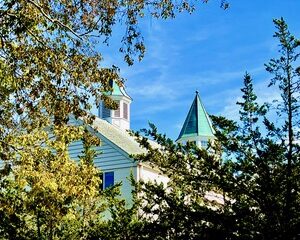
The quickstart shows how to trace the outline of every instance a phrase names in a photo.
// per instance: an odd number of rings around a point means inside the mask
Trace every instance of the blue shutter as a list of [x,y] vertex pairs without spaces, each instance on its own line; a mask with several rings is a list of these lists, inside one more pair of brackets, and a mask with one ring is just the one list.
[[105,189],[114,185],[114,172],[106,172],[105,174],[104,187]]
[[102,111],[102,118],[107,118],[111,117],[111,110],[105,107],[103,102]]

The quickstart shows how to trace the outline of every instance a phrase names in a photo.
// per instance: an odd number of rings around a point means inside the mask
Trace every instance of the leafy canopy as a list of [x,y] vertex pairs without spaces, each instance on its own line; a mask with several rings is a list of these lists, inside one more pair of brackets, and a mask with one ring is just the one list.
[[[116,197],[118,190],[99,191],[100,180],[99,172],[93,164],[93,158],[96,154],[91,147],[100,143],[81,127],[68,126],[70,117],[81,118],[86,124],[90,124],[94,118],[90,113],[91,104],[98,104],[102,99],[108,107],[115,108],[117,103],[112,102],[107,93],[112,90],[109,84],[109,80],[114,80],[121,86],[124,80],[119,76],[119,69],[115,66],[103,67],[103,57],[96,47],[98,43],[108,44],[114,28],[117,24],[121,24],[125,31],[120,50],[128,64],[132,65],[137,57],[140,61],[146,52],[139,26],[140,19],[148,14],[156,18],[173,18],[178,13],[184,11],[193,12],[194,6],[188,1],[152,1],[134,0],[130,1],[92,0],[2,0],[0,4],[0,159],[2,168],[0,174],[0,238],[21,239],[87,239],[92,233],[95,227],[99,228],[102,223],[104,210],[114,206],[125,211]],[[68,155],[68,148],[72,141],[82,141],[84,145],[80,163],[76,164]],[[222,1],[223,7],[227,7],[226,2]]]

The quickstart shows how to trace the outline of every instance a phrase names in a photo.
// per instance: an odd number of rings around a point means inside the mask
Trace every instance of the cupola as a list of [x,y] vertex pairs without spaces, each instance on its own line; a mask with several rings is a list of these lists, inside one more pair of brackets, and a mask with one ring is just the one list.
[[184,144],[188,141],[193,142],[199,147],[206,148],[209,141],[213,141],[215,137],[214,136],[214,130],[212,126],[211,121],[201,101],[198,91],[196,91],[196,95],[193,101],[188,113],[176,142]]
[[110,81],[110,82],[112,88],[112,92],[110,93],[111,99],[118,103],[118,109],[114,110],[113,110],[106,108],[103,102],[100,103],[99,110],[99,114],[98,112],[99,117],[118,127],[122,130],[126,130],[130,129],[130,105],[132,101],[132,99],[126,92],[124,88],[124,86],[120,86],[114,81]]

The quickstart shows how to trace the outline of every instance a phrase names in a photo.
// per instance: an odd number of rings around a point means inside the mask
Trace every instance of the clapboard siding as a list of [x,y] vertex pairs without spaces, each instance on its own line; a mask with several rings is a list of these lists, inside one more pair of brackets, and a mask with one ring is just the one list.
[[[111,141],[105,137],[99,132],[95,130],[88,126],[89,131],[94,135],[98,137],[101,141],[101,145],[93,148],[96,151],[97,155],[94,159],[95,166],[99,168],[102,172],[113,171],[114,173],[114,183],[122,182],[121,191],[122,197],[126,198],[126,202],[130,204],[132,200],[131,192],[132,188],[129,178],[132,173],[136,180],[137,172],[137,164],[134,160],[129,157],[129,154],[122,149]],[[73,141],[69,146],[69,155],[72,160],[79,161],[79,156],[83,156],[83,145],[82,141]],[[82,122],[71,117],[70,118],[69,124],[74,126],[78,126],[82,125]],[[0,161],[0,168],[4,167],[3,166],[3,162]]]
[[82,125],[82,121],[81,121],[77,119],[76,120],[74,116],[70,116],[68,123],[69,124],[75,126],[81,126]]
[[[121,196],[125,199],[127,204],[131,204],[132,200],[132,194],[131,196],[132,187],[129,178],[131,173],[136,179],[137,173],[137,164],[133,159],[129,158],[128,154],[107,139],[99,133],[90,128],[91,133],[98,137],[101,141],[101,145],[97,147],[93,147],[97,154],[97,155],[94,159],[94,165],[104,172],[114,171],[114,180],[115,184],[121,181]],[[83,147],[82,141],[76,141],[71,143],[69,147],[69,154],[72,159],[77,160],[80,155],[82,155]],[[80,124],[72,119],[71,124],[79,126]]]
[[[90,132],[101,140],[101,145],[97,147],[92,147],[98,155],[94,159],[94,163],[96,167],[100,168],[100,170],[104,172],[113,171],[115,180],[114,178],[115,183],[122,182],[121,190],[121,194],[124,199],[126,199],[127,204],[130,204],[132,201],[132,194],[131,196],[132,187],[129,178],[132,173],[136,180],[137,172],[137,164],[134,160],[130,158],[128,154],[108,139],[101,135],[101,132],[96,131],[89,127]],[[82,155],[83,145],[81,141],[76,141],[71,144],[69,148],[69,153],[72,158],[78,160],[78,156]],[[70,124],[75,125],[81,125],[79,120],[75,120],[74,118],[70,118]]]
[[[93,147],[97,154],[97,155],[94,159],[94,163],[96,167],[98,167],[103,171],[136,167],[136,162],[130,158],[128,154],[107,139],[98,132],[91,128],[89,128],[90,132],[98,137],[101,141],[101,145],[97,147]],[[72,159],[77,160],[83,155],[82,150],[83,152],[83,145],[82,141],[75,141],[69,145],[69,154]],[[82,122],[71,117],[69,123],[70,125],[74,125],[78,126],[82,124]]]
[[[97,155],[98,154],[94,159],[95,166],[99,167],[102,171],[106,171],[107,169],[120,168],[128,167],[132,167],[136,165],[134,161],[123,153],[118,149],[114,148],[113,144],[108,143],[108,140],[105,139],[100,136],[101,142],[101,146],[92,148],[96,151]],[[69,147],[69,154],[72,159],[76,160],[80,159],[78,157],[83,155],[82,150],[83,152],[83,145],[81,141],[78,141],[71,143]]]

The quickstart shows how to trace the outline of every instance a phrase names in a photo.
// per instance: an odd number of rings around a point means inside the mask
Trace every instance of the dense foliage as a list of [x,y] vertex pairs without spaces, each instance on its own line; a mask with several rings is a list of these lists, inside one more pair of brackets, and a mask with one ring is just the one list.
[[[84,126],[68,126],[69,117],[80,118],[86,124],[90,124],[94,117],[89,114],[92,98],[97,105],[101,99],[110,107],[116,107],[107,94],[111,89],[109,81],[114,80],[121,85],[123,81],[116,66],[104,69],[102,54],[95,49],[96,43],[108,44],[115,25],[121,22],[126,30],[120,48],[126,62],[131,66],[136,58],[141,59],[146,51],[139,26],[140,19],[148,14],[156,18],[173,18],[179,11],[193,12],[194,6],[188,1],[121,1],[83,0],[66,1],[32,0],[5,0],[0,3],[0,158],[2,165],[0,172],[0,239],[247,239],[298,239],[300,234],[299,161],[299,95],[300,81],[299,50],[300,42],[289,31],[283,19],[274,20],[277,31],[274,36],[279,40],[279,56],[266,64],[266,70],[272,74],[270,87],[278,86],[282,98],[280,102],[259,106],[254,90],[251,76],[247,73],[244,78],[243,97],[240,106],[240,123],[212,116],[216,132],[216,140],[206,149],[200,149],[190,142],[186,145],[175,144],[164,136],[157,133],[156,127],[143,133],[160,143],[160,149],[153,148],[145,138],[138,137],[140,144],[149,150],[147,154],[136,156],[137,160],[147,162],[170,178],[167,186],[156,182],[134,183],[133,204],[129,209],[125,201],[119,197],[119,189],[117,185],[105,191],[100,190],[100,170],[95,168],[93,160],[96,154],[92,147],[101,144]],[[83,141],[84,148],[77,163],[70,158],[67,147],[74,141]],[[275,106],[278,121],[268,117]],[[225,1],[221,1],[223,8],[229,7]]]
[[269,87],[278,86],[282,99],[274,103],[259,105],[254,90],[251,75],[245,74],[242,100],[237,103],[240,107],[240,122],[234,122],[223,117],[211,116],[216,130],[216,138],[208,150],[199,149],[191,143],[184,146],[174,143],[163,135],[158,134],[154,125],[149,131],[145,130],[145,134],[151,137],[161,145],[161,149],[153,149],[147,142],[146,138],[140,139],[140,143],[149,150],[149,154],[137,156],[140,161],[150,162],[169,178],[167,185],[147,182],[142,184],[142,195],[143,202],[141,214],[146,220],[143,226],[143,233],[145,238],[158,239],[298,239],[300,233],[299,226],[300,201],[299,120],[299,95],[300,91],[299,52],[300,41],[289,32],[287,25],[283,19],[273,21],[277,30],[274,36],[279,40],[279,57],[270,60],[265,69],[273,75]]
[[[108,82],[113,79],[121,86],[123,81],[116,66],[103,67],[103,57],[98,47],[108,44],[114,28],[118,24],[126,31],[120,43],[120,50],[129,66],[137,59],[142,59],[145,49],[139,25],[140,20],[148,14],[156,18],[173,18],[178,13],[184,11],[192,12],[194,8],[187,0],[177,3],[173,1],[158,1],[64,0],[2,0],[0,4],[0,160],[1,164],[0,181],[0,239],[87,239],[95,235],[113,240],[122,232],[113,232],[110,222],[104,222],[110,209],[114,220],[113,212],[117,209],[125,219],[127,215],[124,202],[115,197],[119,194],[117,187],[106,191],[99,191],[100,180],[99,170],[95,168],[93,162],[94,153],[92,146],[100,144],[83,126],[68,126],[69,117],[79,118],[86,124],[90,124],[94,117],[89,113],[92,104],[98,105],[102,99],[108,107],[116,107],[107,94],[112,89]],[[85,145],[78,164],[68,154],[68,147],[74,141],[82,141]],[[105,235],[99,235],[96,230],[102,228]]]

